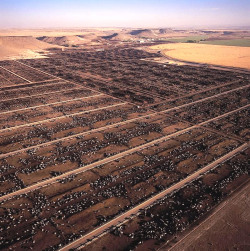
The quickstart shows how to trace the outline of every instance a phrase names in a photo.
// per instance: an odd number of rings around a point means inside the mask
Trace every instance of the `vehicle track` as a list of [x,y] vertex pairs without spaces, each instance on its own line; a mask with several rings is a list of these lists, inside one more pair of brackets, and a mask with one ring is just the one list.
[[58,78],[59,79],[54,79],[42,81],[26,83],[12,85],[1,87],[0,86],[0,91],[3,91],[11,89],[17,89],[32,88],[30,87],[34,86],[38,85],[37,86],[41,85],[45,84],[43,85],[51,84],[50,82],[56,81],[60,81],[58,80],[62,81],[54,84],[66,83],[66,81]]
[[[153,106],[161,104],[164,104],[164,102],[169,102],[178,100],[184,98],[190,97],[197,94],[204,93],[208,91],[216,90],[216,89],[230,85],[237,83],[241,82],[239,81],[241,80],[235,80],[237,81],[232,81],[228,83],[209,88],[201,90],[196,92],[192,92],[186,95],[175,97],[177,98],[166,99],[162,102],[154,103]],[[147,106],[151,106],[153,105],[149,105]],[[235,89],[230,89],[233,90]]]
[[[223,95],[227,93],[233,92],[241,89],[246,88],[250,86],[250,84],[242,87],[236,88],[232,90],[230,90],[205,98],[195,101],[194,101],[190,103],[181,105],[173,108],[169,108],[169,109],[162,111],[165,112],[171,111],[175,110],[180,109],[182,108],[193,104],[202,102],[202,101],[211,99],[218,96]],[[30,66],[20,62],[16,61],[18,63],[24,64],[23,65],[35,70],[39,71],[43,73],[47,73],[43,71]],[[67,82],[72,83],[74,84],[82,87],[83,86],[76,83],[65,80],[61,78],[58,79],[60,79]],[[123,102],[123,99],[118,98],[108,94],[104,94],[106,95],[119,100]],[[99,93],[103,93],[101,92],[88,87],[85,87],[86,89],[98,92]],[[147,107],[147,109],[153,113],[160,113],[153,110]],[[126,103],[136,106],[137,106],[136,104],[129,102]],[[226,85],[234,83],[234,81],[231,82],[224,85]],[[221,134],[221,133],[217,131],[217,133]],[[210,130],[208,127],[207,130]],[[48,74],[52,76],[54,75]],[[236,82],[240,80],[235,81]],[[227,137],[229,137],[228,135]]]
[[[203,102],[204,101],[218,97],[226,94],[234,92],[240,90],[245,89],[250,87],[250,84],[240,87],[234,89],[219,93],[220,94],[216,94],[212,96],[206,97],[202,99],[185,104],[175,107],[171,108],[168,109],[170,110],[177,110],[184,107],[194,104]],[[164,102],[166,101],[156,104],[152,104],[151,106],[157,105],[160,104],[164,104],[169,101]],[[181,96],[180,98],[182,98]]]
[[[237,91],[238,90],[244,89],[249,87],[250,85],[249,83],[248,85],[247,85],[223,92],[217,94],[212,96],[208,97],[195,101],[192,102],[187,104],[183,104],[183,105],[166,110],[164,111],[169,111],[178,109],[194,104],[199,103],[203,101],[211,99],[215,97],[218,97],[225,94]],[[22,63],[18,61],[16,61],[16,62],[24,65],[32,69],[39,71],[43,73],[47,73],[39,69],[37,69],[26,64]],[[71,83],[81,86],[83,85],[81,85],[71,81],[65,80],[61,78],[58,79],[60,79],[67,82]],[[105,95],[106,95],[119,100],[121,101],[125,101],[124,100],[113,96],[105,93]],[[84,88],[101,93],[104,93],[92,88],[86,87]],[[126,102],[133,105],[138,106],[137,104],[130,102]],[[155,112],[154,110],[150,109],[149,109],[150,111]],[[52,76],[54,75],[48,74]],[[154,104],[150,105],[153,106]],[[162,103],[166,102],[165,101],[163,102]]]
[[85,89],[84,87],[80,88],[76,87],[77,88],[66,89],[58,91],[49,92],[45,92],[40,94],[37,94],[26,96],[15,98],[6,99],[2,99],[0,102],[5,101],[10,101],[22,99],[26,98],[35,97],[41,96],[48,95],[56,93],[63,93],[69,91],[76,90]]
[[28,127],[40,124],[41,123],[55,121],[56,119],[63,118],[71,117],[73,116],[82,114],[91,112],[105,109],[109,108],[123,105],[127,104],[125,101],[124,103],[120,103],[107,106],[93,109],[89,110],[87,110],[80,112],[69,114],[57,117],[49,118],[51,119],[41,120],[36,122],[28,123],[12,127],[5,128],[0,130],[0,133],[6,131],[10,131],[14,129],[25,127]]
[[[200,103],[207,100],[212,99],[216,97],[218,97],[222,95],[237,91],[238,90],[244,89],[249,87],[250,85],[250,84],[248,85],[231,90],[224,92],[208,97],[204,98],[200,100],[194,101],[190,103],[181,105],[176,107],[170,108],[166,110],[158,112],[155,111],[150,109],[150,111],[154,112],[155,113],[169,112],[170,111],[178,110],[185,107],[189,106],[193,104]],[[23,127],[27,125],[33,125],[33,123],[25,124],[19,126],[11,127],[3,129],[0,130],[0,132],[5,131],[12,128],[14,129],[15,128]],[[112,98],[120,100],[124,102],[124,101],[118,98],[114,97],[110,95],[107,95],[98,91],[95,92],[102,94],[103,95],[104,95],[112,97]],[[52,118],[54,119],[61,118],[61,116],[57,117]],[[96,91],[90,88],[86,88],[86,89],[91,89],[89,90]],[[134,104],[129,102],[125,102],[134,105],[136,104]],[[34,122],[35,124],[39,123],[39,120],[38,122]],[[50,122],[53,119],[49,119]],[[41,122],[46,122],[46,120],[45,120]],[[40,105],[43,106],[47,106],[45,105]],[[26,109],[30,109],[28,108],[23,108]],[[76,114],[71,114],[74,115]],[[81,86],[80,84],[79,86]],[[64,102],[63,100],[62,102]],[[6,113],[8,113],[7,111]]]
[[[13,196],[23,194],[41,187],[49,185],[53,183],[58,182],[58,180],[68,177],[69,175],[81,173],[94,168],[101,165],[106,164],[112,161],[119,159],[123,157],[142,150],[154,145],[158,143],[160,143],[173,137],[175,137],[185,133],[193,129],[199,128],[206,123],[208,123],[218,119],[222,116],[218,116],[207,121],[199,124],[193,125],[189,127],[171,134],[162,137],[152,141],[144,144],[122,152],[112,156],[95,162],[90,164],[57,176],[53,178],[51,178],[19,190],[15,192],[0,197],[0,202],[6,199],[13,197]],[[22,149],[14,152],[0,155],[0,158],[4,158],[11,155],[27,150],[27,147],[26,149]],[[31,148],[37,148],[37,146],[35,146]],[[51,143],[49,142],[47,143],[43,143],[46,144]],[[244,143],[247,144],[249,143]]]
[[[208,171],[212,169],[221,163],[229,159],[238,153],[249,147],[249,143],[245,143],[236,149],[225,155],[189,176],[183,180],[179,182],[165,190],[119,216],[100,227],[94,230],[86,235],[67,245],[60,250],[68,250],[79,246],[86,242],[87,240],[92,238],[101,234],[113,225],[117,225],[124,221],[126,217],[130,217],[141,209],[145,208],[151,205],[160,199],[189,183],[203,174]],[[0,201],[11,198],[14,196],[23,194],[30,191],[37,189],[42,186],[47,186],[56,182],[60,179],[67,177],[72,174],[76,174],[79,172],[83,172],[92,169],[101,164],[97,162],[78,169],[68,172],[64,174],[35,184],[7,195],[0,197]],[[185,129],[176,133],[161,138],[152,142],[160,142],[168,137],[173,137],[195,128],[198,128],[208,123],[219,119],[229,115],[250,106],[250,105],[246,105],[230,112],[221,115]],[[244,86],[246,87],[241,87],[228,91],[187,104],[182,105],[178,107],[168,109],[164,111],[157,112],[150,110],[154,113],[143,116],[144,117],[148,117],[153,116],[164,113],[168,111],[177,110],[187,106],[220,96],[229,93],[233,92],[237,90],[246,88],[250,85]],[[114,159],[118,159],[128,155],[130,150],[137,151],[136,149],[142,149],[146,148],[155,143],[150,142],[144,145],[128,150],[124,155],[124,152],[102,160],[103,162],[108,161],[107,163],[114,160],[112,157],[117,157]],[[124,124],[141,119],[141,117],[129,120],[121,122],[111,125],[100,128],[94,129],[87,132],[81,133],[83,134],[89,133],[114,127],[120,124]],[[60,139],[57,141],[65,140],[79,136],[79,134],[74,135]],[[40,145],[33,146],[32,148],[36,148],[48,144],[52,144],[51,141]],[[44,72],[24,64],[20,62],[18,62],[37,71]],[[96,92],[103,93],[90,88],[85,88]],[[76,114],[70,114],[62,117],[70,117]],[[121,99],[114,97],[110,95],[106,95],[113,98],[121,100]],[[50,122],[60,117],[49,119]],[[20,127],[30,126],[30,124],[25,124]],[[34,124],[39,124],[45,121],[39,121]],[[70,81],[60,79],[66,82],[75,83]],[[21,151],[25,151],[29,148],[19,150]],[[13,128],[19,128],[19,126],[15,127],[10,127]],[[82,113],[86,113],[90,111],[85,111]],[[53,75],[45,73],[48,75],[53,76]],[[77,85],[82,87],[82,85],[76,84]],[[122,103],[118,105],[124,105]],[[6,128],[8,131],[10,128]],[[130,103],[134,105],[136,104]]]
[[[22,108],[16,110],[12,110],[4,112],[1,112],[0,115],[5,114],[21,111],[39,108],[41,107],[52,106],[50,105],[55,105],[63,103],[68,103],[81,100],[86,99],[102,96],[104,96],[104,94],[98,94],[90,96],[80,98],[72,99],[61,101],[56,102],[52,103],[49,103],[41,105],[33,106]],[[4,101],[6,101],[5,99]]]
[[[197,103],[201,102],[205,100],[214,98],[227,93],[234,92],[234,91],[248,87],[250,85],[248,85],[236,89],[227,91],[201,100],[195,101],[191,103],[182,105],[177,107],[158,112],[152,111],[152,114],[148,114],[144,116],[131,120],[118,123],[104,127],[96,129],[93,130],[98,131],[114,127],[119,125],[128,123],[134,121],[139,120],[146,117],[153,116],[170,111],[175,110]],[[64,116],[48,119],[49,120],[39,121],[34,123],[26,124],[1,130],[0,131],[0,132],[4,131],[8,131],[17,128],[29,126],[42,123],[43,122],[49,121],[53,121],[58,118],[69,117],[79,114],[86,113],[93,111],[104,109],[115,106],[122,105],[126,104],[127,103],[123,103],[119,104],[113,105],[110,106],[92,110],[85,111],[80,113],[66,115]],[[53,141],[48,142],[34,146],[9,153],[1,155],[0,156],[1,157],[13,155],[26,150],[44,146],[55,143],[56,142],[66,140],[72,138],[92,132],[94,131],[90,130],[90,131],[79,134],[74,135]],[[177,132],[179,136],[179,132],[183,133],[194,128],[200,127],[201,126],[205,124],[216,120],[229,115],[240,110],[244,109],[250,105],[245,106],[230,112],[211,119],[203,122],[197,125],[192,126],[188,128],[183,131]],[[135,148],[134,148],[129,150],[129,153],[125,152],[121,153],[123,157],[124,156],[131,153],[130,152],[131,151],[136,151],[139,149]],[[155,143],[155,140],[144,145],[143,144],[143,147],[147,147],[149,143],[150,145]],[[164,140],[165,137],[161,138],[156,140],[158,142]],[[173,135],[168,135],[167,138],[175,136]],[[67,176],[71,174],[70,173],[63,174]],[[99,164],[94,162],[95,166]],[[61,177],[56,177],[57,180]],[[90,88],[85,88],[88,89],[93,90]],[[119,158],[119,156],[115,155],[115,156]],[[33,67],[28,66],[28,67],[33,68]],[[82,87],[81,85],[77,84],[78,85]],[[142,146],[139,146],[140,149]],[[69,82],[71,81],[66,81]],[[77,172],[79,171],[78,169]]]
[[25,66],[34,69],[32,70],[43,72],[41,73],[45,74],[49,76],[56,77],[58,79],[62,79],[59,77],[57,77],[51,74],[46,72],[39,69],[37,69],[26,64],[22,62],[16,60],[12,60],[15,62],[21,64]]
[[[94,91],[98,93],[105,94],[105,95],[121,101],[124,102],[124,100],[120,98],[118,98],[107,93],[102,92],[98,90],[91,88],[88,87],[84,85],[84,89],[85,88],[89,90]],[[18,61],[14,61],[16,62],[24,65],[34,70],[41,71],[39,72],[45,73],[47,73],[41,70],[20,62]],[[81,87],[83,87],[83,85],[81,85],[72,81],[66,80],[62,78],[58,77],[58,79],[62,79],[60,80],[70,83],[72,83]],[[129,104],[131,104],[135,106],[138,106],[138,104],[133,103],[129,101],[125,101]],[[50,74],[48,74],[54,77],[57,77],[55,76],[54,76]]]
[[[0,74],[0,77],[6,81],[12,84],[13,86],[13,82],[7,78]],[[7,86],[8,86],[8,85],[7,84]]]
[[218,159],[206,166],[191,174],[187,177],[177,183],[173,185],[161,192],[153,196],[140,204],[120,215],[111,220],[107,223],[99,227],[87,234],[74,241],[60,249],[60,251],[64,251],[77,248],[95,237],[95,238],[100,235],[111,227],[120,224],[126,220],[126,218],[130,217],[135,214],[136,214],[141,210],[146,208],[152,205],[159,200],[163,198],[167,195],[172,193],[179,189],[198,178],[198,177],[211,170],[220,164],[227,160],[231,158],[238,153],[245,150],[249,145],[246,143],[239,147],[229,153]]
[[[53,144],[56,143],[69,140],[74,138],[92,133],[104,131],[104,130],[114,128],[118,126],[123,125],[143,119],[147,118],[147,117],[151,118],[165,112],[166,111],[161,111],[163,112],[160,112],[149,114],[136,118],[120,122],[102,127],[93,129],[88,131],[69,136],[39,144],[25,148],[11,152],[6,153],[4,154],[0,154],[0,159],[5,157],[12,156],[19,153],[24,152],[28,150],[36,149],[41,147],[45,147]],[[245,109],[250,106],[250,104],[232,111],[219,116],[206,121],[201,123],[197,125],[193,125],[191,126],[196,126],[204,128],[205,130],[209,130],[210,128],[203,127],[203,124],[204,125],[222,118],[237,112]],[[219,134],[225,137],[229,137],[231,136],[221,133]],[[218,134],[217,130],[213,130],[213,132]],[[242,140],[239,138],[235,138],[235,140]]]
[[32,82],[26,79],[11,71],[7,69],[2,66],[0,66],[0,68],[1,68],[16,76],[28,82],[29,83],[30,83]]
[[[156,251],[161,251],[165,250],[171,251],[169,250],[179,251],[183,250],[181,247],[183,243],[187,244],[190,240],[189,238],[191,237],[193,233],[197,232],[198,230],[202,232],[206,231],[208,229],[206,229],[208,222],[211,222],[216,215],[222,212],[228,204],[235,203],[235,198],[236,200],[239,196],[239,193],[243,193],[244,193],[246,189],[250,186],[250,182],[249,184],[250,179],[248,177],[247,181],[240,185],[237,189],[233,191],[233,197],[229,197],[228,199],[218,206],[219,205],[216,206],[215,211],[211,214],[203,221],[190,232],[183,236],[178,242],[171,246],[170,247],[166,247],[166,246],[168,244],[165,244]],[[238,191],[240,192],[238,193],[237,193]],[[167,248],[166,250],[165,247]]]

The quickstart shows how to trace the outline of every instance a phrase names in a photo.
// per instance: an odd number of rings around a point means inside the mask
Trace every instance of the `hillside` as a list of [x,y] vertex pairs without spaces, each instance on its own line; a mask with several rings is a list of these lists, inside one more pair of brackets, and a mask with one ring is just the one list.
[[82,37],[76,35],[72,35],[72,36],[52,37],[43,36],[45,37],[39,37],[38,39],[44,42],[48,43],[62,46],[69,45],[83,44],[85,41],[86,40]]
[[43,51],[47,49],[52,47],[51,45],[44,42],[40,41],[33,37],[29,36],[0,36],[0,59],[2,60],[12,58],[28,58],[41,57],[41,55],[37,52]]
[[102,36],[103,39],[105,39],[109,40],[118,36],[118,33],[113,33],[113,34],[105,36]]
[[153,30],[149,29],[141,29],[137,30],[132,30],[129,34],[133,36],[142,37],[151,37],[155,36],[155,34]]

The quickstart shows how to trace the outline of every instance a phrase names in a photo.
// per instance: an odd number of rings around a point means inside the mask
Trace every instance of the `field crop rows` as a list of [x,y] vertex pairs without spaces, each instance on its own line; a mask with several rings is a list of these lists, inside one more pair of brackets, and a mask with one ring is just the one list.
[[[121,240],[123,247],[137,247],[141,240],[164,238],[176,231],[185,228],[217,202],[217,185],[223,175],[228,185],[237,186],[236,178],[246,179],[246,171],[243,167],[246,160],[243,153],[238,154],[238,149],[248,147],[248,141],[249,86],[248,75],[202,68],[189,67],[165,66],[140,60],[160,55],[147,53],[141,50],[116,48],[111,50],[87,52],[79,50],[53,53],[53,57],[42,59],[0,62],[6,78],[12,84],[0,83],[0,250],[23,250],[28,247],[38,250],[57,250],[111,221],[172,186],[180,184],[184,180],[226,156],[237,158],[241,156],[238,162],[240,168],[230,168],[221,176],[214,176],[213,182],[207,187],[199,180],[194,182],[195,188],[202,194],[198,199],[196,191],[192,197],[183,199],[185,205],[181,205],[183,187],[177,194],[166,197],[163,201],[176,200],[176,205],[166,205],[162,202],[160,212],[156,203],[154,213],[145,216],[145,223],[141,222],[141,216],[133,219],[123,235],[124,227],[112,228],[112,234],[105,235],[96,245],[106,246],[102,243],[116,234],[115,241]],[[154,222],[154,216],[171,209],[167,220],[171,226],[171,233]],[[209,197],[203,211],[199,211],[196,204],[186,204],[186,200],[196,201]],[[190,218],[186,219],[187,205],[191,206]],[[183,214],[178,214],[179,205],[183,206]],[[21,83],[14,80],[19,76],[23,78]],[[161,222],[165,226],[165,217]],[[220,164],[215,170],[220,170]],[[45,72],[58,76],[49,75]]]

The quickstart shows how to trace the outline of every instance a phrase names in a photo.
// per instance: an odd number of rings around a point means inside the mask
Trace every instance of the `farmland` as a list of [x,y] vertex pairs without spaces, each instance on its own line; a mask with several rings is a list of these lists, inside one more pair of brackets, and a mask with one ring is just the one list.
[[232,46],[249,47],[250,47],[250,39],[230,39],[226,40],[213,40],[203,41],[200,43],[204,44],[221,45]]
[[207,36],[203,35],[205,36],[192,36],[177,38],[168,39],[168,41],[172,42],[185,43],[192,41],[193,42],[198,42],[207,38]]
[[116,245],[122,250],[153,248],[171,240],[182,231],[187,230],[241,185],[249,180],[247,164],[249,151],[249,73],[185,65],[181,66],[160,64],[152,60],[162,55],[157,52],[151,53],[138,46],[123,45],[100,50],[69,49],[65,50],[54,49],[47,58],[0,61],[0,245],[0,250],[23,250],[30,248],[37,250],[67,250],[74,248],[85,250],[112,250]]
[[[250,48],[248,47],[232,46],[228,46],[221,44],[219,39],[214,41],[208,41],[213,44],[189,43],[181,43],[169,44],[153,46],[152,48],[156,50],[161,50],[163,54],[172,58],[185,61],[195,62],[203,64],[210,64],[231,67],[237,67],[241,68],[250,69],[249,59],[250,57]],[[214,45],[213,42],[217,43],[221,45]],[[229,43],[229,39],[227,43]]]

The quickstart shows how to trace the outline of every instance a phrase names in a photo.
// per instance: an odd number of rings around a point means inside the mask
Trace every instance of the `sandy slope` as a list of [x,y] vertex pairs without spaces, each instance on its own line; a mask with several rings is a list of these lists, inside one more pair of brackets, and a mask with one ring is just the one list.
[[41,41],[49,43],[63,46],[64,45],[72,45],[83,44],[85,41],[85,39],[81,37],[74,35],[70,35],[72,36],[53,37],[45,37],[41,38]]
[[52,47],[51,45],[38,40],[36,38],[29,36],[7,36],[3,37],[4,36],[0,37],[0,60],[16,58],[26,58],[43,57],[37,52],[42,51]]
[[181,60],[203,63],[219,65],[226,66],[239,67],[243,68],[250,69],[250,47],[237,47],[235,46],[231,47],[227,46],[209,45],[201,44],[179,43],[174,44],[168,44],[153,46],[150,48],[157,50],[161,50],[165,55]]

